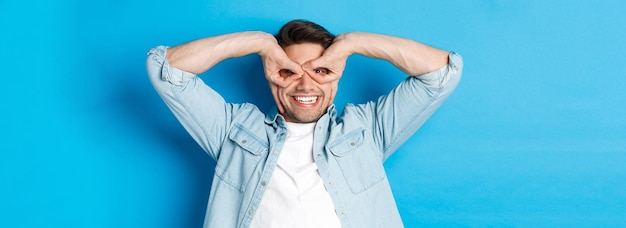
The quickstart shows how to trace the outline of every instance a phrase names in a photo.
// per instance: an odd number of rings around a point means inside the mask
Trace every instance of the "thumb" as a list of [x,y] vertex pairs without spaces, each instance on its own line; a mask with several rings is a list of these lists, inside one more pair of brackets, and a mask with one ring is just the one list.
[[302,64],[302,68],[306,71],[309,71],[314,70],[320,68],[325,68],[329,69],[332,68],[330,63],[332,63],[332,57],[325,55],[323,55],[318,58],[310,60]]
[[282,63],[284,69],[287,69],[294,73],[296,76],[300,76],[304,73],[304,69],[303,71],[302,66],[290,60],[287,60]]
[[309,71],[319,68],[317,67],[324,64],[322,64],[323,60],[320,58],[316,58],[318,59],[315,59],[308,61],[303,64],[302,64],[301,68],[305,71]]

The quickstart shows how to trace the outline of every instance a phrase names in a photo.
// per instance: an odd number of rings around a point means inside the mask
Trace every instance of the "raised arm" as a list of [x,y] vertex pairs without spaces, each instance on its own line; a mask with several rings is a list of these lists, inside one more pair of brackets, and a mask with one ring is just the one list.
[[283,83],[288,83],[291,78],[281,77],[279,73],[281,69],[289,69],[294,72],[302,71],[301,66],[291,61],[277,43],[274,37],[266,33],[260,32],[242,32],[199,39],[170,48],[159,46],[149,50],[146,65],[149,78],[155,89],[181,123],[194,139],[210,154],[215,158],[218,157],[220,142],[224,140],[229,131],[229,124],[234,114],[248,115],[251,109],[244,109],[242,105],[230,105],[214,90],[203,82],[197,75],[206,71],[223,60],[256,53],[262,57],[267,79],[274,79],[270,83],[273,92]]
[[[297,78],[302,76],[303,72],[302,67],[298,64],[289,59],[272,35],[264,32],[251,32],[241,32],[205,38],[193,41],[168,49],[167,56],[170,66],[179,69],[196,74],[202,73],[206,71],[216,64],[225,59],[239,57],[255,53],[260,55],[263,61],[264,66],[265,76],[269,83],[271,91],[276,99],[277,88],[287,86]],[[295,73],[288,77],[281,77],[279,72],[285,68]],[[280,113],[284,110],[280,103],[276,100]]]
[[393,64],[407,74],[412,76],[434,71],[448,63],[448,52],[428,46],[424,44],[408,39],[385,35],[359,32],[345,34],[338,37],[337,41],[338,47],[342,48],[344,52],[360,54],[366,56],[386,60]]
[[448,57],[449,53],[409,39],[379,34],[360,32],[352,32],[339,35],[330,47],[325,51],[323,56],[304,65],[304,69],[308,70],[323,67],[330,69],[330,77],[322,78],[317,78],[318,81],[328,81],[337,80],[341,75],[345,66],[345,62],[348,57],[353,54],[360,54],[368,57],[386,60],[394,65],[407,74],[413,76],[431,72],[444,66],[448,63]]
[[266,78],[272,83],[278,86],[286,86],[292,81],[293,77],[289,78],[280,77],[279,72],[282,69],[288,69],[295,73],[296,77],[301,75],[301,66],[291,61],[277,43],[276,39],[270,34],[263,32],[241,32],[205,38],[193,41],[174,47],[168,49],[167,56],[170,66],[189,72],[196,74],[203,73],[218,63],[225,59],[239,57],[255,53],[260,55],[263,60]]
[[206,71],[219,62],[225,59],[243,56],[254,53],[259,53],[264,48],[270,47],[272,42],[271,35],[261,32],[242,32],[204,38],[167,49],[167,56],[170,66],[195,74],[200,74]]
[[452,92],[460,80],[463,65],[461,57],[457,54],[437,49],[412,40],[384,35],[358,32],[339,35],[320,58],[305,63],[303,67],[306,71],[319,68],[328,68],[328,74],[310,74],[318,83],[329,82],[336,83],[341,76],[347,58],[353,54],[358,54],[388,61],[407,74],[415,77],[408,77],[400,83],[386,95],[381,96],[375,101],[352,106],[346,106],[345,115],[355,115],[371,133],[374,142],[380,146],[383,159],[387,158],[409,138],[437,109]]

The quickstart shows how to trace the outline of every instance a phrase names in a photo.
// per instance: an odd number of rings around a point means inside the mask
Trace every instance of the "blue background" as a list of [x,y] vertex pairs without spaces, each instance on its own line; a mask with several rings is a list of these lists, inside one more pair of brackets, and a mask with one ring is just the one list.
[[[174,45],[202,37],[245,30],[275,31],[290,19],[305,18],[322,24],[332,32],[365,31],[407,37],[462,54],[465,61],[464,78],[456,91],[434,116],[385,164],[405,226],[626,226],[626,19],[625,1],[487,1],[342,1],[330,0],[308,1],[226,1],[194,0],[182,1],[144,0],[80,1],[76,0],[38,1],[5,0],[0,3],[1,56],[0,97],[2,103],[0,149],[0,227],[201,227],[215,163],[193,142],[152,89],[145,74],[146,50],[157,45]],[[251,101],[266,109],[272,105],[258,55],[224,61],[202,77],[231,102]],[[341,108],[347,102],[364,102],[386,92],[405,76],[386,62],[354,56],[349,59],[336,102]]]

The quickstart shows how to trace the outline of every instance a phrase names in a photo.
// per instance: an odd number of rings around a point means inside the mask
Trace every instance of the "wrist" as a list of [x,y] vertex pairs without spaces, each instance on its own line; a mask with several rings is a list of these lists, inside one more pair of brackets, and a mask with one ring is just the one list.
[[268,33],[262,32],[258,32],[260,33],[256,34],[258,39],[258,43],[256,45],[258,49],[256,53],[262,56],[263,56],[267,55],[273,51],[275,51],[277,48],[280,49],[280,47],[275,37],[272,35]]
[[340,34],[334,39],[333,43],[325,52],[325,54],[342,58],[346,58],[355,53],[356,53],[356,48],[354,40],[354,34],[352,33],[343,33],[345,34]]

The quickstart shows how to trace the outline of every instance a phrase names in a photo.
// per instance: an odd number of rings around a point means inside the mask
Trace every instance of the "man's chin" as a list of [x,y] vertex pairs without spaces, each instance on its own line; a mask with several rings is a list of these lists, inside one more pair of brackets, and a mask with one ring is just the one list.
[[314,119],[310,118],[302,119],[303,118],[299,118],[297,119],[291,119],[294,121],[289,121],[287,122],[302,123],[312,123],[317,122],[318,119],[319,121],[319,118]]
[[302,123],[312,123],[316,122],[320,119],[321,115],[322,114],[318,115],[284,115],[287,122]]

